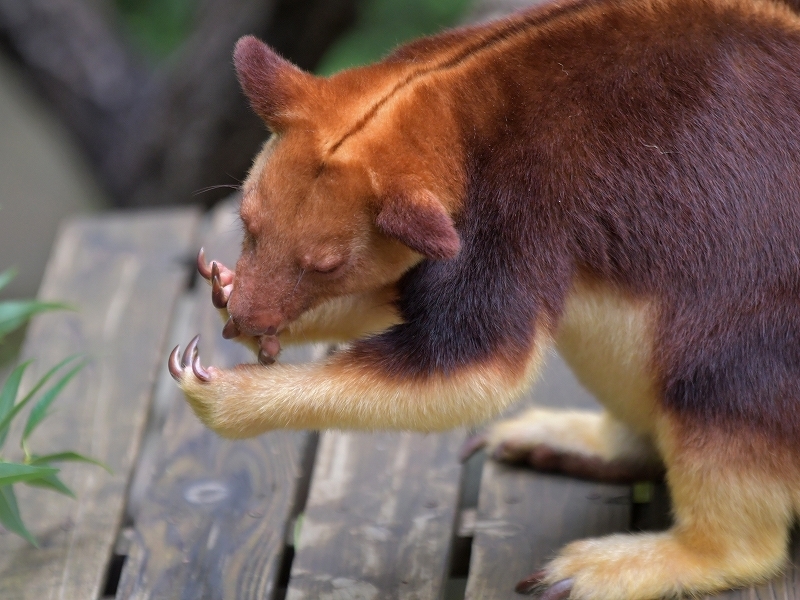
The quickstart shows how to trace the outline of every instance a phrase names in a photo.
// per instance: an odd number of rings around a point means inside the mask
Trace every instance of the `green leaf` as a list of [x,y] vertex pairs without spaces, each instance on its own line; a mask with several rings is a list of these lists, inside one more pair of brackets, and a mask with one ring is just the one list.
[[[0,422],[4,419],[13,408],[14,404],[22,377],[26,368],[31,364],[30,360],[16,367],[9,376],[0,392]],[[0,428],[0,451],[5,442],[8,433],[9,427]]]
[[46,475],[57,473],[58,469],[50,467],[26,465],[22,464],[6,462],[0,462],[0,486],[10,485],[17,482],[38,479]]
[[7,286],[15,277],[17,273],[15,268],[10,268],[0,274],[0,290]]
[[101,467],[111,474],[112,472],[109,466],[102,462],[93,458],[84,456],[78,453],[70,451],[66,451],[58,453],[41,456],[34,456],[28,463],[32,465],[45,465],[54,462],[62,462],[67,461],[84,462],[96,465]]
[[44,384],[62,367],[69,362],[75,359],[79,355],[74,355],[62,361],[52,368],[41,378],[30,392],[21,400],[4,416],[0,417],[0,431],[7,430],[12,420],[33,397]]
[[35,315],[42,312],[48,311],[70,309],[68,305],[61,303],[52,303],[29,300],[11,301],[0,302],[0,338],[23,325]]
[[64,388],[79,371],[85,366],[85,362],[76,366],[64,376],[45,393],[36,403],[30,413],[23,432],[22,439],[24,443],[32,432],[41,422],[46,417],[48,408]]
[[22,537],[36,547],[38,547],[38,543],[26,528],[19,512],[17,500],[11,485],[0,486],[0,523],[8,530]]
[[69,487],[64,484],[56,474],[44,475],[39,479],[31,480],[24,482],[27,485],[49,489],[66,495],[74,499],[76,496]]

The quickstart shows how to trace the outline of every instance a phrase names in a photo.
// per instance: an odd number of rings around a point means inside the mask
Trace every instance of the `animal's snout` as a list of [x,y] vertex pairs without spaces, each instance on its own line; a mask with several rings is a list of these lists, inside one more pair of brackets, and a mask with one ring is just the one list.
[[274,336],[281,330],[284,323],[282,315],[277,314],[270,312],[261,311],[246,315],[230,314],[239,331],[244,334],[252,337],[269,336]]

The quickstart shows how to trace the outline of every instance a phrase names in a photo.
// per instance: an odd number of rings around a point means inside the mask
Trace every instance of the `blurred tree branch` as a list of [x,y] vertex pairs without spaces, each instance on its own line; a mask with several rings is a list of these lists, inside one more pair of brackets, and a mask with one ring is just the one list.
[[[202,0],[193,32],[171,59],[153,69],[128,45],[110,5],[102,0],[0,0],[0,41],[3,49],[19,63],[83,148],[100,181],[117,205],[136,206],[197,201],[192,193],[209,186],[239,183],[267,132],[259,120],[250,112],[235,79],[231,58],[232,46],[240,36],[251,32],[273,45],[282,54],[305,69],[313,68],[329,45],[353,21],[357,0]],[[228,193],[218,190],[199,196],[206,205]]]

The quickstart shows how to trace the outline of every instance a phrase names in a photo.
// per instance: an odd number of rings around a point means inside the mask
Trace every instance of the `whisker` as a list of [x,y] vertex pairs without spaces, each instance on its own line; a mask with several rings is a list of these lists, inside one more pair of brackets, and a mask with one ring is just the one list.
[[195,191],[191,193],[194,196],[210,191],[223,188],[231,189],[235,190],[239,190],[241,186],[239,185],[227,184],[221,184],[217,185],[210,186]]
[[292,294],[294,294],[302,279],[306,271],[305,269],[302,269],[299,277],[292,291]]

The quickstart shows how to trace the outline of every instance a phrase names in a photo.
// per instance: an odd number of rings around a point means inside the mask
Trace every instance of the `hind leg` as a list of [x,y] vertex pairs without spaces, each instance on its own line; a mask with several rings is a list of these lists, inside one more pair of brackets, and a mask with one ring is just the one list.
[[779,572],[786,560],[789,528],[793,517],[792,479],[796,479],[796,469],[790,466],[792,453],[758,441],[742,439],[748,432],[698,431],[670,422],[663,423],[659,440],[667,467],[667,481],[673,501],[676,524],[667,532],[654,534],[618,535],[572,543],[541,571],[519,584],[518,591],[526,592],[546,587],[549,599],[569,597],[578,600],[644,600],[685,595],[698,595],[765,580]]
[[644,436],[637,434],[607,413],[584,411],[563,411],[537,408],[528,411],[516,418],[497,423],[481,436],[467,442],[464,455],[485,444],[491,457],[501,461],[527,464],[538,470],[559,472],[578,477],[611,482],[628,482],[662,478],[663,465],[652,443]]

